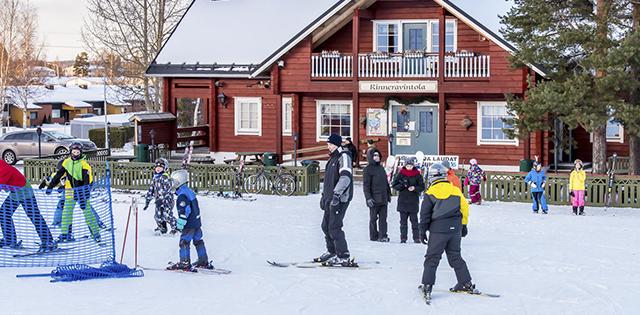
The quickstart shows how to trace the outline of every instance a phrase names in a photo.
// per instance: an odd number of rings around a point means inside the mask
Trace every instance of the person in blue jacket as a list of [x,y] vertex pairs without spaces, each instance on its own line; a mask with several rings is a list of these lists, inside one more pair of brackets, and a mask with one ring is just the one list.
[[[177,229],[181,231],[179,245],[180,249],[179,251],[180,261],[168,267],[167,270],[184,270],[189,271],[195,268],[199,268],[214,269],[213,265],[208,261],[208,257],[203,238],[203,233],[201,227],[201,221],[199,205],[195,193],[187,186],[189,173],[185,170],[179,170],[171,173],[171,178],[173,186],[176,190],[176,206],[178,214],[178,218],[176,222]],[[190,257],[190,244],[193,241],[199,259],[192,267]]]
[[540,206],[544,215],[548,213],[548,208],[545,197],[545,192],[546,182],[547,178],[545,173],[542,169],[542,166],[539,162],[535,161],[532,169],[525,178],[525,183],[530,186],[530,190],[532,197],[533,204],[532,207],[533,213],[538,213]]

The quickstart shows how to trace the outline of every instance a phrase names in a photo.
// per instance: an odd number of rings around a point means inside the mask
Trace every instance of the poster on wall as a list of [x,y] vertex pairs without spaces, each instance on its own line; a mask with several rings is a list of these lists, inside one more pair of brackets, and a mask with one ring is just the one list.
[[367,119],[366,136],[387,136],[387,117],[386,110],[382,109],[372,109],[370,107],[367,111]]

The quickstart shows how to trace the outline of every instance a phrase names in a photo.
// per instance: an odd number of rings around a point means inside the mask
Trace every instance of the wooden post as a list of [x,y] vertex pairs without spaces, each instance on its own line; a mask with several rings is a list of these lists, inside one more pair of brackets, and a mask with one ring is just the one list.
[[439,11],[439,48],[438,52],[439,64],[438,89],[439,111],[438,127],[439,133],[439,142],[438,153],[442,155],[446,154],[446,139],[445,135],[446,115],[446,98],[444,93],[445,77],[445,55],[446,43],[445,39],[446,31],[445,9],[441,7]]
[[209,152],[218,152],[217,143],[217,120],[218,102],[217,98],[218,92],[218,88],[215,83],[217,79],[212,79],[210,85],[211,92],[209,104],[210,104],[209,113]]
[[277,156],[277,162],[280,163],[282,162],[283,148],[283,143],[282,128],[283,124],[282,97],[280,93],[279,81],[280,73],[280,69],[276,63],[272,68],[272,79],[271,86],[272,92],[275,96],[276,101],[275,102],[276,123],[275,128],[275,149]]
[[164,102],[163,107],[165,111],[173,114],[176,118],[170,125],[172,132],[173,136],[170,141],[170,148],[174,150],[177,146],[177,119],[176,105],[173,98],[172,94],[173,84],[173,80],[170,78],[164,78],[164,91],[163,100]]
[[356,147],[356,148],[359,153],[360,137],[360,133],[359,112],[360,114],[359,97],[358,57],[359,49],[359,35],[360,9],[356,8],[354,11],[352,26],[352,51],[353,55],[352,70],[352,80],[353,84],[352,99],[353,104],[352,123],[353,128],[352,131],[352,141]]

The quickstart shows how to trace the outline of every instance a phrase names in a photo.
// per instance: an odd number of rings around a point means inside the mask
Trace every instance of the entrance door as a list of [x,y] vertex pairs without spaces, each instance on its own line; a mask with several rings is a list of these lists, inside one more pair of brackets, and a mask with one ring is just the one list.
[[393,105],[391,113],[392,131],[394,138],[392,145],[392,154],[397,155],[407,154],[408,155],[414,155],[417,151],[421,151],[425,154],[430,155],[438,155],[438,107],[433,105],[412,105],[408,106],[398,105]]

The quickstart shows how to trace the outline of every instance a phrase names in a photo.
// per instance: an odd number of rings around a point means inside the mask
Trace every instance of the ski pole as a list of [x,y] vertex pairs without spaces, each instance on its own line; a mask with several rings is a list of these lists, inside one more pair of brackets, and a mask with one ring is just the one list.
[[134,253],[134,266],[138,267],[138,262],[137,264],[138,258],[138,212],[137,199],[134,206],[135,224],[135,234]]
[[136,198],[132,198],[132,202],[130,207],[129,209],[126,226],[125,227],[125,231],[122,248],[120,261],[121,265],[123,261],[124,252],[126,244],[128,232],[128,230],[130,219],[132,209],[135,199]]

